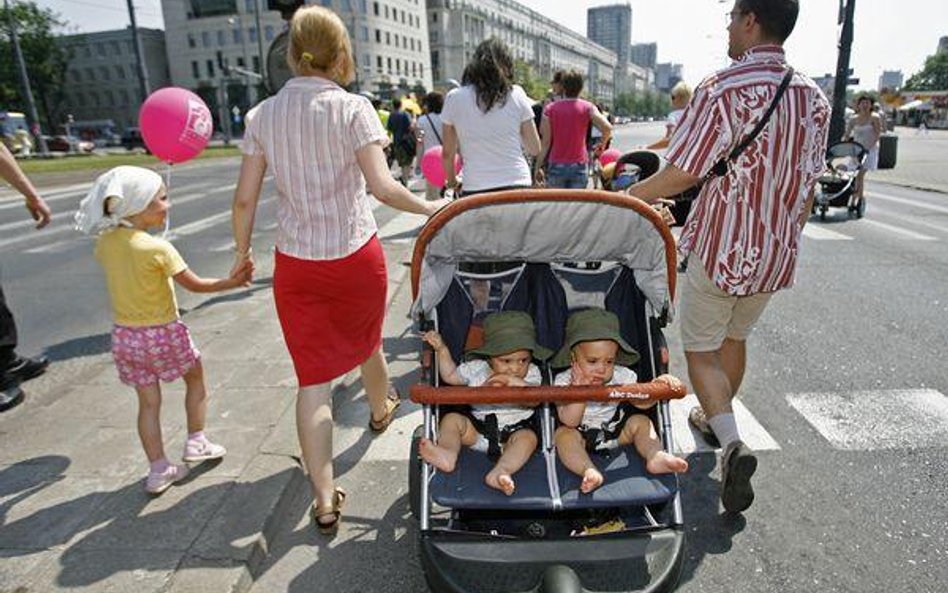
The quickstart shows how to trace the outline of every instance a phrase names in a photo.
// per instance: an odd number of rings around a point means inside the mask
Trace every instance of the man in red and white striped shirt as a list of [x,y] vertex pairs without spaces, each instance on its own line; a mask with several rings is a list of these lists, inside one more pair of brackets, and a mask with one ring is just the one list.
[[814,185],[824,166],[830,108],[825,96],[811,80],[795,72],[771,117],[751,144],[730,162],[724,175],[708,176],[715,164],[725,158],[747,138],[769,108],[788,69],[782,45],[794,27],[799,9],[798,0],[736,0],[729,16],[729,55],[734,61],[731,66],[708,77],[697,88],[674,133],[666,155],[669,166],[660,173],[630,188],[630,193],[654,204],[706,179],[683,229],[678,248],[688,265],[679,294],[681,332],[691,381],[701,405],[688,418],[710,440],[718,440],[723,448],[721,500],[726,511],[739,512],[749,507],[755,497],[750,481],[758,463],[754,454],[740,439],[731,404],[743,378],[746,356],[746,340],[773,293],[793,284],[801,231],[811,211]]

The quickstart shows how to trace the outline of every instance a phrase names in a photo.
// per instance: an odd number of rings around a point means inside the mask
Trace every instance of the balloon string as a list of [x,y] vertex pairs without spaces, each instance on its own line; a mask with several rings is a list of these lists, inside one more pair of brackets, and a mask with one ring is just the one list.
[[[165,182],[166,190],[170,195],[171,183],[172,163],[168,162],[165,171]],[[164,227],[161,238],[167,240],[170,227],[170,207],[166,212],[166,218]]]

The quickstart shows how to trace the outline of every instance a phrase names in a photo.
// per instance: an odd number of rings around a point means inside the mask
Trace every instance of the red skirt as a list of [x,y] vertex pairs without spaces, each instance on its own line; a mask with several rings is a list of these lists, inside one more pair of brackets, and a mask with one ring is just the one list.
[[329,382],[361,364],[381,346],[387,286],[387,272],[383,250],[377,236],[373,236],[365,245],[349,256],[332,260],[304,260],[276,252],[274,276],[274,294],[277,312],[289,352],[301,387]]

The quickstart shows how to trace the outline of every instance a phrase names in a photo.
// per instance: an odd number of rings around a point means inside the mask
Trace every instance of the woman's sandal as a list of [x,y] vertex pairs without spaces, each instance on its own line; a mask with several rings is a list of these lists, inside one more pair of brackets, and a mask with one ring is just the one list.
[[394,386],[389,386],[385,402],[386,406],[386,413],[382,418],[377,420],[370,417],[369,427],[374,433],[379,434],[385,431],[394,419],[396,411],[400,405],[401,401],[398,393]]
[[[341,511],[346,498],[346,492],[341,488],[336,487],[334,491],[332,505],[328,507],[319,506],[315,502],[311,507],[311,515],[316,526],[320,533],[324,535],[335,535],[341,521]],[[333,520],[328,523],[320,522],[318,518],[333,514]]]

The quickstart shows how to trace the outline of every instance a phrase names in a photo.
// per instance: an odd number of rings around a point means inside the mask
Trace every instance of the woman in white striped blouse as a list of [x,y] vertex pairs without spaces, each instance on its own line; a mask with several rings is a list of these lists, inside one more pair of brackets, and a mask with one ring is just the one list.
[[370,427],[377,433],[388,427],[399,404],[398,395],[390,385],[387,366],[380,346],[387,285],[385,262],[365,185],[379,201],[402,211],[431,215],[445,204],[446,200],[428,201],[414,195],[392,179],[382,150],[389,139],[368,99],[345,91],[342,86],[352,81],[354,69],[351,46],[344,24],[335,13],[317,5],[298,9],[291,22],[288,61],[296,75],[282,89],[249,112],[242,150],[244,154],[233,206],[233,226],[238,265],[251,257],[251,238],[255,212],[265,172],[271,169],[278,196],[278,233],[274,275],[274,294],[277,310],[298,379],[297,420],[298,434],[314,495],[312,516],[321,533],[335,534],[345,493],[334,486],[332,462],[332,436],[331,381],[359,365],[371,409]]

